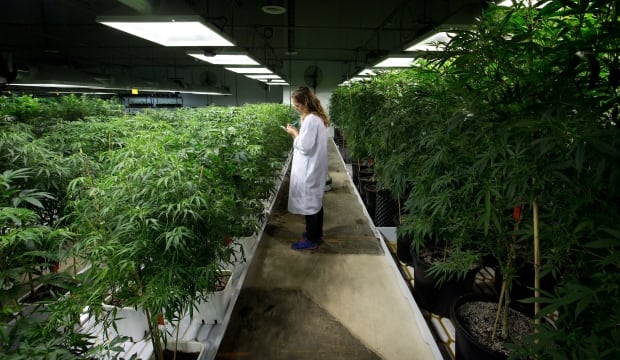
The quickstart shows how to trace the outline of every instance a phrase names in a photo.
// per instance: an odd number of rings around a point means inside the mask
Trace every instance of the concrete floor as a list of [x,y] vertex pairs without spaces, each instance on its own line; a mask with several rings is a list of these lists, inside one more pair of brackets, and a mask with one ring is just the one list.
[[420,313],[403,287],[392,258],[373,227],[353,186],[336,146],[329,141],[329,169],[333,189],[325,194],[324,205],[325,217],[324,242],[317,250],[293,251],[290,245],[299,239],[304,228],[303,216],[288,214],[286,207],[288,189],[286,177],[253,258],[217,354],[218,359],[438,359],[436,345],[424,330],[426,323],[420,324]]

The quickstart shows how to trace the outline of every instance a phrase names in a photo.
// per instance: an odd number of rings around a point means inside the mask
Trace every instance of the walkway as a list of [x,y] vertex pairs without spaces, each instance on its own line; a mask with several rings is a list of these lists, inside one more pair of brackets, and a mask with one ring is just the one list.
[[353,186],[336,146],[329,141],[329,169],[333,189],[325,194],[324,206],[325,212],[324,243],[316,250],[297,252],[289,246],[300,237],[304,227],[303,216],[289,214],[286,209],[288,186],[285,178],[260,241],[253,256],[215,359],[300,359],[387,359],[443,359],[427,325],[380,234],[373,226]]

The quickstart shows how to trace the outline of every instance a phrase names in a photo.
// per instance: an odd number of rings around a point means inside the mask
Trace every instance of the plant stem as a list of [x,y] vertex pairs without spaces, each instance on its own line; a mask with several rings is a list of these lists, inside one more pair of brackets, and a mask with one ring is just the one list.
[[[174,351],[173,360],[176,360],[176,356],[178,351],[179,337],[179,333],[181,317],[180,315],[177,320],[176,333],[176,338],[175,347]],[[184,314],[184,308],[183,311],[179,312],[182,314]]]
[[506,281],[503,280],[502,283],[499,296],[497,310],[495,320],[493,325],[491,337],[492,341],[495,341],[496,335],[497,326],[500,318],[501,312],[501,305],[503,301],[504,296],[506,292]]
[[[153,323],[152,317],[152,313],[147,305],[143,307],[147,317],[147,321],[150,335],[151,342],[153,346],[153,351],[156,359],[163,360],[163,351],[160,337],[159,332],[158,323],[158,319]],[[142,273],[139,266],[136,275],[136,280],[138,287],[137,292],[140,297],[143,293]]]
[[[539,229],[538,208],[537,199],[535,198],[532,205],[533,207],[533,221],[534,243],[534,296],[536,300],[540,297],[540,246]],[[537,301],[535,301],[534,306],[534,310],[535,318],[534,322],[536,325],[540,324],[540,319],[536,317],[540,310],[540,303]],[[539,332],[536,326],[535,328],[535,332]]]
[[397,196],[398,208],[398,215],[399,225],[402,224],[402,213],[401,208],[400,195]]
[[30,272],[28,272],[28,278],[30,290],[30,296],[34,298],[35,292],[33,281],[32,273]]
[[151,319],[152,312],[146,307],[144,309],[146,313],[149,330],[155,358],[159,360],[163,360],[163,351],[160,337],[159,332],[158,325],[153,326],[153,322]]
[[[501,316],[502,322],[501,335],[505,340],[508,336],[508,317],[510,306],[509,282],[509,277],[513,276],[506,270],[502,276],[502,283],[495,322],[494,322],[492,334],[492,339],[495,340],[497,325]],[[518,212],[513,212],[513,217],[515,221],[513,229],[514,231],[511,237],[511,241],[508,246],[508,251],[505,269],[509,269],[512,267],[513,259],[515,255],[515,250],[514,246],[517,240],[517,236],[516,232],[519,230],[521,218],[521,212],[520,208]],[[518,209],[515,206],[515,211]]]
[[[510,295],[508,289],[508,285],[509,281],[508,278],[511,274],[505,273],[503,275],[502,284],[500,292],[500,296],[498,302],[496,317],[494,323],[492,333],[492,339],[494,342],[496,335],[496,331],[501,318],[501,332],[500,334],[501,338],[506,339],[508,335],[508,315],[510,304]],[[509,269],[512,265],[512,258],[514,251],[512,244],[509,247],[509,252],[507,261],[506,265],[506,269]]]

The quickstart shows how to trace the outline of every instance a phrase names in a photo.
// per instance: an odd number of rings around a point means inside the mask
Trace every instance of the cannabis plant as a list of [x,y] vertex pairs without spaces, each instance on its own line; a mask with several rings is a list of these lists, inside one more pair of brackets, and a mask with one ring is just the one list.
[[[459,32],[448,48],[448,54],[453,55],[452,88],[462,97],[471,116],[462,122],[468,129],[468,152],[475,154],[468,164],[473,171],[470,181],[460,186],[471,186],[473,196],[465,199],[476,206],[470,208],[472,218],[482,235],[479,248],[488,250],[499,262],[503,279],[500,301],[504,309],[508,309],[511,283],[517,267],[529,262],[536,272],[533,303],[549,305],[542,309],[536,307],[538,327],[532,344],[542,344],[541,338],[556,340],[555,346],[529,346],[522,348],[526,353],[542,355],[563,352],[565,325],[571,324],[570,333],[575,333],[577,318],[589,324],[593,317],[601,320],[597,335],[610,340],[590,343],[587,351],[608,352],[601,345],[614,343],[614,326],[603,319],[602,307],[579,289],[583,286],[598,294],[607,293],[606,299],[615,299],[605,286],[592,288],[583,273],[587,263],[593,278],[599,278],[613,262],[613,255],[601,261],[599,250],[607,254],[615,252],[618,228],[614,220],[617,216],[617,169],[614,164],[618,162],[617,90],[617,36],[613,29],[618,23],[615,3],[604,1],[582,2],[558,1],[524,5],[517,3],[511,8],[491,6],[473,29]],[[541,297],[540,271],[552,275],[559,284]],[[502,324],[496,335],[509,339],[505,313],[497,321]],[[557,310],[556,321],[540,321]],[[569,351],[586,354],[578,346]]]
[[276,162],[282,166],[288,145],[283,141],[266,145],[265,132],[278,131],[282,113],[260,114],[260,109],[214,108],[206,110],[181,109],[171,112],[145,112],[120,141],[120,145],[98,153],[98,171],[94,172],[87,167],[82,176],[75,179],[69,186],[72,213],[70,219],[81,239],[75,249],[92,266],[79,277],[86,292],[79,294],[94,316],[102,320],[104,327],[113,326],[111,315],[103,311],[102,303],[116,298],[125,306],[146,311],[150,339],[157,358],[161,358],[162,343],[168,336],[158,328],[159,319],[174,323],[192,311],[194,304],[215,290],[219,270],[236,258],[235,248],[227,245],[225,238],[241,235],[245,225],[256,223],[253,217],[262,214],[261,201],[268,186],[274,184]]

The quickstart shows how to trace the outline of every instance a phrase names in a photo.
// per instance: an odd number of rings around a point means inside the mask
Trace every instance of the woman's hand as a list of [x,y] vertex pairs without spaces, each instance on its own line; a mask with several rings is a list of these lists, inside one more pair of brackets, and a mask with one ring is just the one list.
[[292,125],[293,124],[288,124],[285,129],[286,132],[293,137],[293,138],[298,136],[299,133],[297,128]]

